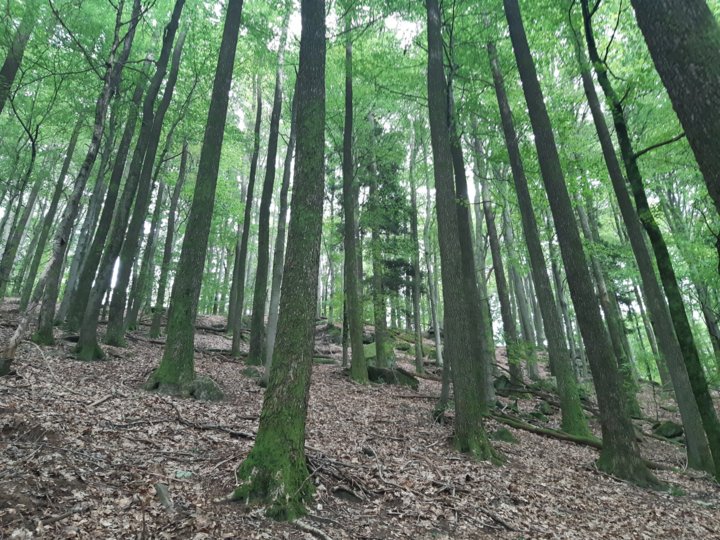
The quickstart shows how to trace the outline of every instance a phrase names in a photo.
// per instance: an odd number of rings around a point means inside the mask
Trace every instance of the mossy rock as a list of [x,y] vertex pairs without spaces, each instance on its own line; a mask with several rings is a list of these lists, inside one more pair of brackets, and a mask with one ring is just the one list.
[[253,366],[247,366],[241,370],[241,374],[246,377],[249,378],[253,379],[257,379],[261,378],[261,374],[258,368],[257,368]]
[[541,422],[546,423],[548,422],[548,417],[544,414],[542,412],[534,411],[529,413],[529,416]]
[[429,359],[436,360],[437,360],[437,349],[434,347],[430,347],[426,349],[425,350],[427,355]]
[[218,385],[209,377],[205,376],[196,377],[191,385],[190,394],[193,398],[203,401],[219,401],[224,398],[224,394]]
[[517,438],[506,428],[500,428],[489,435],[490,439],[497,441],[505,442],[515,444],[519,442]]
[[413,346],[414,345],[405,341],[397,341],[393,347],[397,350],[406,352],[410,350]]
[[331,324],[328,324],[326,327],[327,334],[331,342],[338,345],[342,344],[342,328]]
[[674,439],[682,437],[684,432],[683,427],[679,424],[675,422],[671,421],[665,421],[654,424],[652,430],[655,435],[669,439]]
[[407,373],[394,369],[380,368],[372,366],[368,366],[368,376],[370,381],[378,383],[398,385],[411,387],[412,389],[417,390],[419,386],[419,382],[418,379]]

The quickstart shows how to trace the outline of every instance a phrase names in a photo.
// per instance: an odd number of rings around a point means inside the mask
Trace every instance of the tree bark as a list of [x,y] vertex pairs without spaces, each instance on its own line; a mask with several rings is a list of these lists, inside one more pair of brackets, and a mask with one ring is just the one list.
[[15,78],[24,56],[27,43],[32,33],[37,20],[37,8],[39,4],[38,0],[31,0],[26,3],[25,10],[23,17],[10,45],[10,47],[0,70],[0,113],[2,113],[5,104],[7,100]]

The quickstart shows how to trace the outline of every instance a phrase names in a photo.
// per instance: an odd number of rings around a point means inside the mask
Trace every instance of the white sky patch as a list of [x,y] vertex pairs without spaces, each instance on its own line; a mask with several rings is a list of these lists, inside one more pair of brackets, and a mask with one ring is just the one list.
[[396,35],[400,43],[404,47],[409,47],[415,38],[421,32],[421,25],[417,22],[408,21],[401,19],[397,14],[393,14],[385,18],[385,27]]

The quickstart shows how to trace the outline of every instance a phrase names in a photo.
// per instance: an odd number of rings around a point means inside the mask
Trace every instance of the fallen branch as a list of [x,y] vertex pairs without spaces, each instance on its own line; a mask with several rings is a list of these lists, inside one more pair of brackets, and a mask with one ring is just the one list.
[[530,424],[506,415],[498,414],[491,414],[490,416],[497,421],[518,429],[520,429],[548,437],[593,447],[597,449],[602,449],[602,442],[594,437],[586,437],[574,435],[561,431],[548,428],[544,428]]
[[319,529],[299,520],[294,522],[295,526],[301,530],[309,533],[318,538],[322,540],[332,540],[332,538],[325,533]]
[[400,372],[406,375],[413,377],[429,380],[437,382],[441,382],[441,378],[437,376],[427,373],[413,373],[397,366],[395,369]]

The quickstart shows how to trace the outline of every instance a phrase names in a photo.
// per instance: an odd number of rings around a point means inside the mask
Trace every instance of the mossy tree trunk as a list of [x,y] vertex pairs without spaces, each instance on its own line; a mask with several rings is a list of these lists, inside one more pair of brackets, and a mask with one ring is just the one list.
[[413,247],[412,256],[412,283],[411,288],[413,324],[415,339],[414,347],[415,355],[415,366],[418,373],[424,372],[424,362],[422,342],[422,336],[420,302],[421,290],[420,252],[418,224],[417,182],[415,174],[415,163],[417,159],[418,149],[417,131],[415,128],[414,132],[412,148],[410,155],[410,163],[408,175],[410,183],[411,207],[411,238]]
[[[639,165],[632,144],[621,101],[614,90],[605,65],[601,62],[594,36],[590,8],[587,0],[581,0],[586,42],[590,58],[599,82],[610,108],[628,181],[631,187],[639,219],[648,236],[654,253],[661,282],[667,299],[670,316],[680,348],[691,387],[699,412],[713,459],[716,477],[720,478],[720,425],[708,387],[675,272],[664,237],[649,206]],[[668,367],[672,370],[671,363],[668,359]],[[676,395],[683,390],[676,388]]]
[[584,436],[589,434],[589,428],[581,406],[572,360],[568,348],[560,314],[556,306],[540,238],[537,221],[530,194],[512,114],[506,92],[502,73],[499,66],[496,47],[492,41],[487,46],[493,77],[495,91],[499,107],[505,142],[508,152],[524,235],[530,262],[532,276],[543,320],[551,366],[556,377],[562,412],[562,429],[568,433]]
[[658,482],[640,456],[633,426],[627,413],[623,388],[613,352],[592,287],[592,282],[561,165],[550,120],[523,25],[518,0],[504,0],[504,7],[512,43],[533,130],[543,182],[548,196],[572,298],[590,366],[597,395],[603,439],[603,447],[597,466],[606,472],[643,486],[657,486]]
[[9,96],[15,78],[23,59],[27,43],[33,31],[35,25],[38,20],[37,9],[40,3],[39,0],[29,0],[25,5],[25,10],[19,26],[11,42],[4,61],[2,67],[0,67],[0,113],[2,113],[5,104]]
[[[445,359],[451,366],[455,406],[454,438],[457,449],[481,459],[493,459],[497,457],[488,440],[482,418],[487,408],[485,397],[485,374],[481,359],[482,352],[472,337],[481,329],[472,316],[472,301],[477,297],[464,290],[467,284],[463,271],[463,255],[461,251],[458,206],[455,190],[448,115],[448,97],[443,62],[443,47],[441,33],[441,13],[437,0],[426,0],[428,44],[427,90],[436,198],[436,208],[441,259],[445,321]],[[474,271],[471,279],[475,283]]]
[[266,514],[276,519],[291,520],[305,513],[305,504],[311,501],[313,482],[309,480],[304,450],[307,409],[314,341],[316,298],[318,288],[324,190],[325,68],[325,3],[321,0],[301,0],[302,27],[298,81],[297,151],[288,238],[288,245],[280,304],[277,341],[269,381],[264,400],[255,445],[235,474],[241,485],[232,494],[233,499],[267,506]]
[[188,218],[179,261],[171,295],[168,318],[166,344],[160,366],[150,377],[146,385],[147,389],[183,395],[192,395],[195,376],[194,367],[194,329],[215,199],[215,195],[233,71],[243,4],[242,0],[228,0],[224,25],[199,163],[193,199]]

